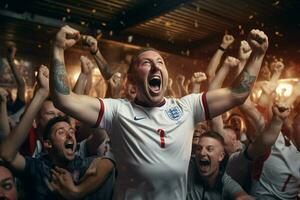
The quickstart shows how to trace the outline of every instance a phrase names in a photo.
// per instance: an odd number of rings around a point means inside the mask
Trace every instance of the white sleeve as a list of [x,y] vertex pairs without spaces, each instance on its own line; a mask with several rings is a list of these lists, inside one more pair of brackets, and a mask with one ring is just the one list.
[[99,101],[101,108],[98,115],[97,121],[94,127],[106,129],[108,133],[109,132],[112,126],[112,124],[113,120],[117,117],[119,108],[122,104],[122,100],[116,99],[100,99],[99,97]]
[[209,115],[208,110],[206,98],[206,93],[201,93],[199,94],[192,94],[185,96],[180,99],[181,101],[182,102],[187,105],[193,114],[193,115],[195,122],[196,123],[207,120],[209,119]]

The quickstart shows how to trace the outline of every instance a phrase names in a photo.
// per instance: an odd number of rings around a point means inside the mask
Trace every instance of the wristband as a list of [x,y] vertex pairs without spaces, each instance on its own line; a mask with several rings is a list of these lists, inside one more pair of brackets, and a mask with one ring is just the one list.
[[220,45],[218,49],[222,51],[226,51],[226,49],[221,46]]
[[95,52],[91,51],[89,52],[93,55],[96,55],[98,53],[99,49],[98,47],[97,50]]

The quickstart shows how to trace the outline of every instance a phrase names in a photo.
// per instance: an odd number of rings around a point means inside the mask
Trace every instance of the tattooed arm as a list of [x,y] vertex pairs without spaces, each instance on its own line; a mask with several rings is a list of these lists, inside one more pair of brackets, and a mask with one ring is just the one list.
[[257,30],[252,30],[248,37],[248,42],[251,47],[252,53],[244,70],[238,78],[233,87],[229,88],[220,89],[212,91],[208,91],[206,95],[207,102],[209,114],[209,117],[212,118],[223,113],[228,110],[240,105],[244,103],[250,93],[251,90],[258,74],[265,54],[268,47],[268,39],[264,32]]
[[77,119],[90,125],[95,125],[98,115],[100,109],[99,100],[88,96],[75,94],[71,91],[69,82],[65,67],[64,56],[64,50],[72,46],[79,40],[80,36],[78,31],[68,26],[63,26],[59,31],[56,36],[53,46],[53,50],[52,61],[50,69],[50,93],[53,98],[55,106],[69,115]]

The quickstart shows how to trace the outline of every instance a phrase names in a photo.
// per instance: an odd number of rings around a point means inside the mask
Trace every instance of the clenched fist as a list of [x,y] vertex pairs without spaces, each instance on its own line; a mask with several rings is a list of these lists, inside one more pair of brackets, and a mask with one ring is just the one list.
[[206,74],[202,72],[195,72],[192,77],[191,80],[192,83],[200,83],[205,80],[207,79]]
[[49,72],[48,68],[44,65],[41,65],[38,72],[38,86],[39,88],[44,90],[47,93],[49,93]]
[[225,59],[224,64],[224,66],[232,68],[234,68],[238,66],[239,66],[240,62],[240,60],[236,58],[229,56]]
[[268,38],[266,34],[264,32],[257,29],[252,29],[248,36],[248,42],[253,52],[257,53],[258,54],[264,55],[266,52],[269,44],[268,42]]
[[98,49],[98,45],[97,41],[94,37],[86,35],[83,35],[82,38],[83,40],[83,44],[88,46],[91,53],[96,53]]
[[91,73],[93,68],[93,64],[91,60],[90,60],[86,57],[85,56],[81,56],[80,58],[81,64],[81,71],[83,74],[87,74],[87,75]]
[[239,51],[239,59],[242,60],[247,60],[250,56],[252,51],[250,46],[247,41],[243,40],[242,42],[241,40]]
[[226,35],[228,34],[224,35],[221,46],[222,47],[225,49],[227,49],[234,41],[234,37],[231,35]]
[[277,117],[282,120],[286,119],[289,115],[290,113],[290,109],[287,105],[280,103],[282,104],[277,103],[276,105],[275,103],[272,109],[273,110],[273,114]]
[[64,49],[64,50],[71,47],[76,44],[76,42],[80,39],[80,35],[79,31],[76,30],[72,28],[67,25],[61,28],[56,35],[54,43],[54,46],[60,48]]
[[270,67],[273,71],[274,72],[279,73],[280,71],[281,73],[284,68],[284,64],[280,61],[274,61],[276,62],[272,62]]

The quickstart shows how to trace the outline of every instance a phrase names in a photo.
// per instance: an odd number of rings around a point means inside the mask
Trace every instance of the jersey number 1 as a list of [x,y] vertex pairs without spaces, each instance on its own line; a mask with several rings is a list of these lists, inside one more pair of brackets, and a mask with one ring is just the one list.
[[160,135],[160,146],[161,148],[165,148],[165,133],[163,129],[158,129],[157,131]]

